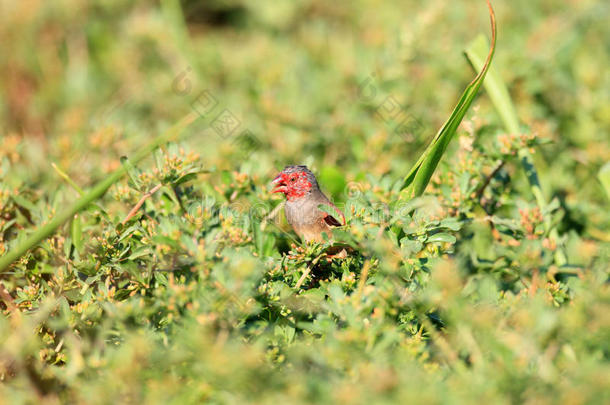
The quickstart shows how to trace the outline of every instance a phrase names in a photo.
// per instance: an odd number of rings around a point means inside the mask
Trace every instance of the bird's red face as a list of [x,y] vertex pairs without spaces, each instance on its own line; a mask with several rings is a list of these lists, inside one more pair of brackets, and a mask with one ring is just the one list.
[[302,197],[310,191],[313,185],[309,179],[308,174],[304,171],[283,171],[273,180],[272,184],[275,186],[271,193],[283,193],[289,201]]

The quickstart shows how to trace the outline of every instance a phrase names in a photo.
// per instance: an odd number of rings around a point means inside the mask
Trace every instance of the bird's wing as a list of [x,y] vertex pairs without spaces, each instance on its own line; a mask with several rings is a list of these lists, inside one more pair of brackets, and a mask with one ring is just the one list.
[[344,216],[342,212],[333,204],[329,202],[330,203],[324,204],[331,207],[337,212],[337,213],[340,218],[341,218],[342,222],[338,220],[333,216],[329,214],[324,212],[324,215],[323,220],[330,226],[342,226],[346,224],[346,221]]
[[341,226],[344,225],[337,220],[337,219],[330,215],[326,214],[326,216],[322,219],[330,226]]

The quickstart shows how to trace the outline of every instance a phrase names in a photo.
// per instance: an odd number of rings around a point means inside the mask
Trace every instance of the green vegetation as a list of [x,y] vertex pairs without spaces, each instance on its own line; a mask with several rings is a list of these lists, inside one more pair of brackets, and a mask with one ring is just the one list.
[[[0,66],[0,399],[8,403],[577,403],[610,403],[610,101],[608,4],[592,1],[570,2],[559,7],[549,0],[494,3],[498,28],[494,60],[484,82],[470,84],[489,52],[489,19],[484,2],[260,1],[72,1],[40,2],[0,0],[0,34],[4,44]],[[270,193],[269,182],[285,164],[308,164],[345,215],[349,226],[336,231],[335,238],[356,248],[346,259],[327,257],[326,245],[301,245],[281,215],[280,197]]]

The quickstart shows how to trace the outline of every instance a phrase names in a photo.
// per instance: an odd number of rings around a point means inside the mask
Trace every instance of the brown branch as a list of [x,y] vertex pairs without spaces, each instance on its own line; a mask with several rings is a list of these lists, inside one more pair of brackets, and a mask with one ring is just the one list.
[[477,190],[476,195],[476,199],[479,200],[487,186],[489,185],[491,181],[501,169],[502,169],[506,162],[506,160],[501,160],[499,164],[495,167],[491,174],[487,177],[481,187]]
[[0,298],[5,304],[7,308],[14,316],[18,316],[20,313],[18,308],[13,298],[10,294],[3,283],[0,282]]
[[126,223],[133,217],[148,198],[162,187],[162,184],[158,184],[153,188],[145,194],[142,197],[138,202],[132,209],[125,218],[122,222],[123,226]]
[[295,286],[295,289],[298,290],[302,285],[305,281],[307,277],[310,273],[311,271],[311,267],[308,266],[305,270]]
[[311,263],[310,262],[295,286],[295,289],[298,290],[302,285],[305,281],[307,277],[320,260],[321,259],[327,255],[326,253],[322,253],[314,259]]

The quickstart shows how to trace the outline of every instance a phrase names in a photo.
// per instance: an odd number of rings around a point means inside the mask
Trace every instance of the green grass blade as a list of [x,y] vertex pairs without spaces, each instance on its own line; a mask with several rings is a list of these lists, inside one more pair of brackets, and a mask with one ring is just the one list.
[[[490,98],[502,120],[506,130],[508,133],[517,134],[521,132],[519,120],[515,109],[506,86],[499,74],[494,68],[490,68],[484,84]],[[541,187],[538,175],[532,156],[527,148],[521,148],[518,153],[519,158],[526,175],[532,193],[542,213],[546,213],[544,220],[545,229],[549,236],[559,243],[559,235],[556,229],[552,225],[552,219],[546,208],[548,204]],[[480,69],[484,62],[483,56],[488,43],[484,37],[478,37],[465,51],[466,56],[475,69]],[[556,264],[563,265],[567,263],[567,258],[563,250],[560,246],[555,253]]]
[[[99,183],[91,190],[86,194],[80,198],[71,206],[57,215],[50,221],[20,243],[16,247],[0,258],[0,273],[7,269],[9,265],[18,259],[29,250],[54,233],[59,227],[72,218],[77,213],[81,211],[94,201],[101,197],[111,185],[117,182],[126,172],[125,166],[121,165],[120,167]],[[153,141],[147,146],[141,149],[132,159],[134,165],[136,164],[152,153],[153,150],[159,146],[177,138],[185,128],[195,121],[198,116],[197,112],[191,112],[184,117],[177,123]]]
[[71,224],[70,231],[70,235],[72,239],[72,243],[76,249],[79,254],[83,252],[84,244],[82,236],[82,226],[81,219],[77,213],[73,218]]
[[[484,84],[486,89],[506,129],[510,133],[517,134],[521,132],[518,118],[513,104],[507,89],[498,72],[494,68],[490,68]],[[530,153],[526,148],[522,148],[519,152],[519,157],[521,161],[533,194],[540,208],[544,208],[547,204],[542,191],[537,173]],[[483,56],[487,47],[487,41],[484,37],[480,36],[471,44],[465,52],[468,59],[476,70],[483,65],[484,61]]]
[[447,147],[455,135],[457,129],[473,101],[480,87],[484,80],[494,55],[496,43],[496,29],[495,16],[489,0],[487,2],[489,10],[490,16],[492,35],[492,44],[482,66],[480,71],[473,81],[466,88],[449,118],[433,139],[422,155],[405,178],[402,187],[403,191],[401,197],[404,198],[411,198],[419,196],[423,193],[431,178]]
[[[496,108],[501,118],[506,129],[511,133],[520,133],[520,124],[513,104],[510,99],[510,96],[506,87],[501,79],[497,70],[493,67],[487,72],[487,78],[484,83],[486,89],[489,97]],[[479,35],[470,45],[465,52],[467,58],[477,71],[485,62],[484,57],[488,47],[487,39],[483,35]]]

